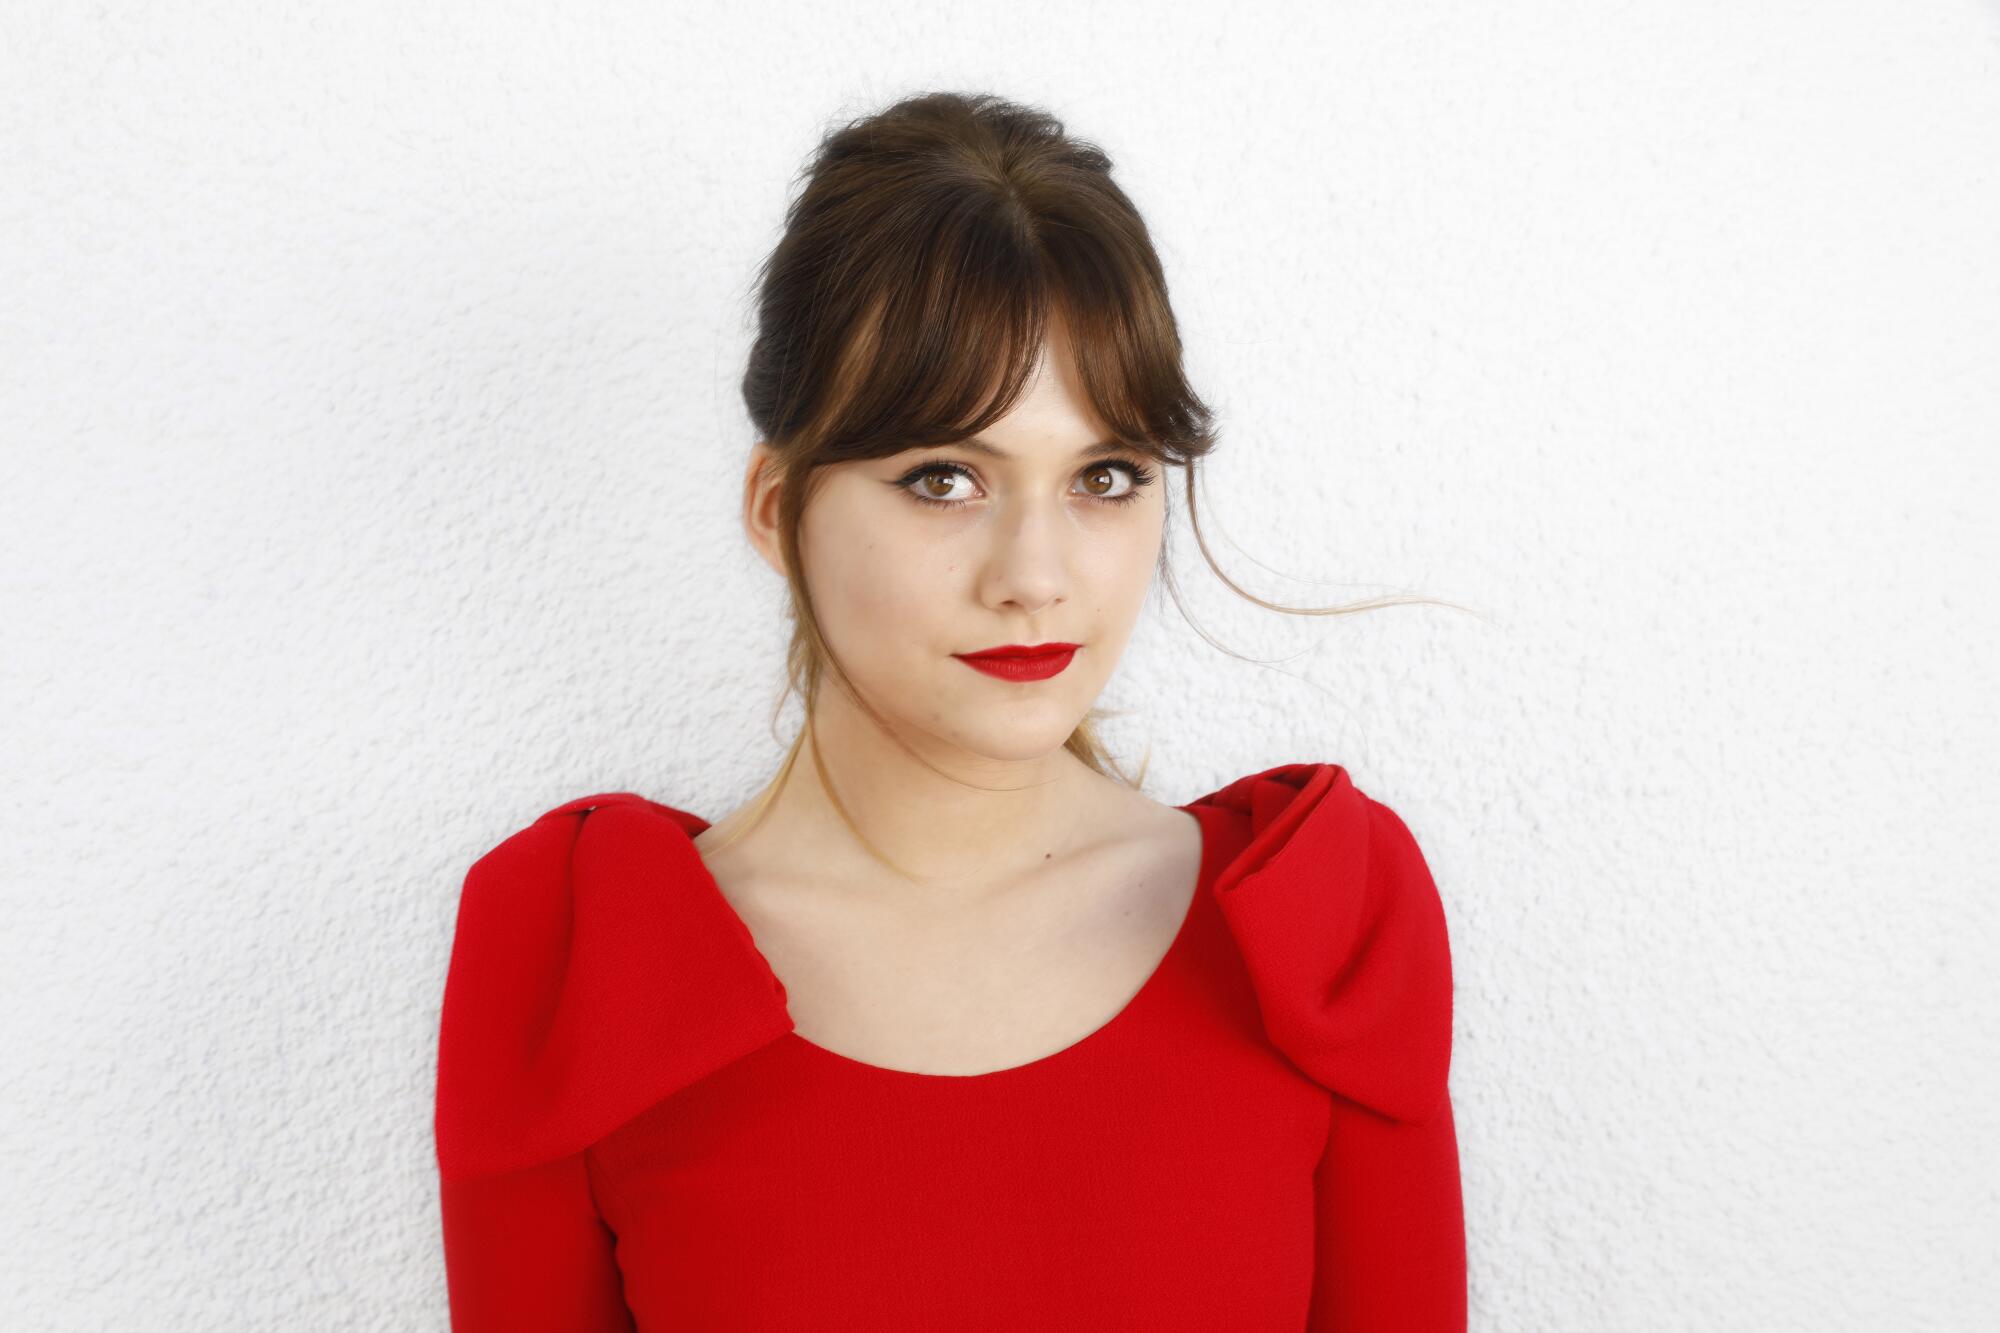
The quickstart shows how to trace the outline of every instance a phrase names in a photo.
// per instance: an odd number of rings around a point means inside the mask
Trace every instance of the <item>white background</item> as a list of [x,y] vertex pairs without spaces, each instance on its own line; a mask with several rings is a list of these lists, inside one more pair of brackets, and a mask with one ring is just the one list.
[[1457,1106],[1476,1330],[1973,1330],[2000,1326],[1996,1236],[1996,440],[2000,403],[2000,8],[1957,0],[1124,5],[9,4],[0,20],[0,689],[4,689],[0,1322],[11,1329],[442,1329],[445,1319],[430,1120],[436,1015],[460,877],[476,854],[574,795],[630,789],[713,817],[743,799],[775,763],[782,590],[738,528],[750,283],[817,134],[913,90],[988,90],[1048,107],[1108,150],[1161,247],[1197,386],[1223,418],[1203,496],[1223,568],[1269,599],[1307,605],[1410,592],[1459,602],[1327,618],[1277,616],[1222,589],[1178,522],[1172,540],[1194,618],[1250,663],[1214,650],[1160,598],[1108,693],[1119,752],[1175,803],[1282,761],[1338,761],[1417,833],[1447,903],[1457,972]]

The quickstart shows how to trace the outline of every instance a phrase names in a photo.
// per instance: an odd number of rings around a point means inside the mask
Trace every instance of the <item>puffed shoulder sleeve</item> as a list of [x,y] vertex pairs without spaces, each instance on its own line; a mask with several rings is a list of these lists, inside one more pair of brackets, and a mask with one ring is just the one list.
[[655,1103],[789,1030],[784,991],[739,920],[708,879],[687,832],[693,817],[630,793],[612,793],[569,801],[510,836],[470,866],[462,891],[440,1015],[435,1122],[437,1156],[443,1177],[458,1178],[548,1162],[576,1152]]
[[1446,917],[1428,867],[1407,827],[1392,810],[1362,793],[1340,765],[1299,763],[1252,775],[1205,799],[1235,808],[1249,817],[1249,841],[1218,875],[1214,890],[1252,978],[1266,1034],[1276,1047],[1319,1084],[1399,1121],[1422,1124],[1437,1113],[1445,1095],[1452,1040],[1453,985]]
[[628,792],[576,800],[550,811],[473,863],[463,888],[441,1011],[435,1131],[441,1173],[454,1177],[545,1162],[578,1151],[648,1106],[777,1037],[790,1027],[783,990],[727,904],[708,884],[679,812]]
[[1316,1169],[1316,1263],[1309,1329],[1405,1333],[1464,1333],[1467,1317],[1466,1251],[1457,1138],[1447,1082],[1452,1044],[1453,982],[1446,913],[1426,861],[1407,825],[1390,807],[1363,794],[1337,764],[1288,765],[1240,780],[1212,798],[1248,815],[1249,841],[1218,877],[1215,890],[1251,977],[1266,1034],[1275,1048],[1331,1094],[1327,1144]]
[[613,793],[566,803],[506,839],[471,865],[462,888],[440,1019],[435,1124],[447,1289],[454,1333],[631,1332],[613,1234],[598,1205],[588,1147],[625,1120],[790,1029],[783,989],[706,873],[687,835],[699,820],[629,793]]

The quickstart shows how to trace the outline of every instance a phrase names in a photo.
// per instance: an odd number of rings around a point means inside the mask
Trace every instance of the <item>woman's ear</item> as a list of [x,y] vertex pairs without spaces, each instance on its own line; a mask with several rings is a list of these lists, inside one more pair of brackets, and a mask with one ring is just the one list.
[[776,453],[762,440],[753,445],[745,477],[743,515],[746,533],[752,545],[771,567],[782,576],[785,570],[779,524],[780,474]]

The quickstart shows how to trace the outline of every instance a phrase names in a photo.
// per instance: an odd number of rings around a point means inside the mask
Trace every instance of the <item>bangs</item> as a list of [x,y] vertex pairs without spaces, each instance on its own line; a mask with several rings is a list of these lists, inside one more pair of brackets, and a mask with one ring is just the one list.
[[1129,226],[1108,225],[1104,212],[1067,220],[1061,208],[1034,216],[1013,198],[977,191],[957,196],[936,216],[921,216],[922,201],[893,211],[847,249],[847,263],[827,266],[834,291],[823,297],[806,383],[823,386],[818,401],[798,413],[800,443],[820,463],[881,457],[913,448],[954,443],[983,431],[1009,412],[1027,388],[1055,320],[1063,325],[1079,390],[1113,438],[1164,463],[1182,464],[1213,446],[1211,414],[1182,375],[1180,345],[1160,268],[1135,214]]

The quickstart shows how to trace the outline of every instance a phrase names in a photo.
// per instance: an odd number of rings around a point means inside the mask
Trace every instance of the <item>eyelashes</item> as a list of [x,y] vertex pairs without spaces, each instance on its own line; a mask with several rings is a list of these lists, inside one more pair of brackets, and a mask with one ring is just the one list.
[[[1085,495],[1093,503],[1112,506],[1128,504],[1142,498],[1145,488],[1154,482],[1156,474],[1154,470],[1138,462],[1127,460],[1110,460],[1088,466],[1078,474],[1084,476],[1106,471],[1123,471],[1131,480],[1131,487],[1119,495]],[[937,509],[961,507],[967,501],[939,499],[919,493],[915,484],[933,474],[962,476],[976,481],[975,473],[962,464],[949,461],[926,463],[912,470],[891,484],[905,491],[915,502]]]

